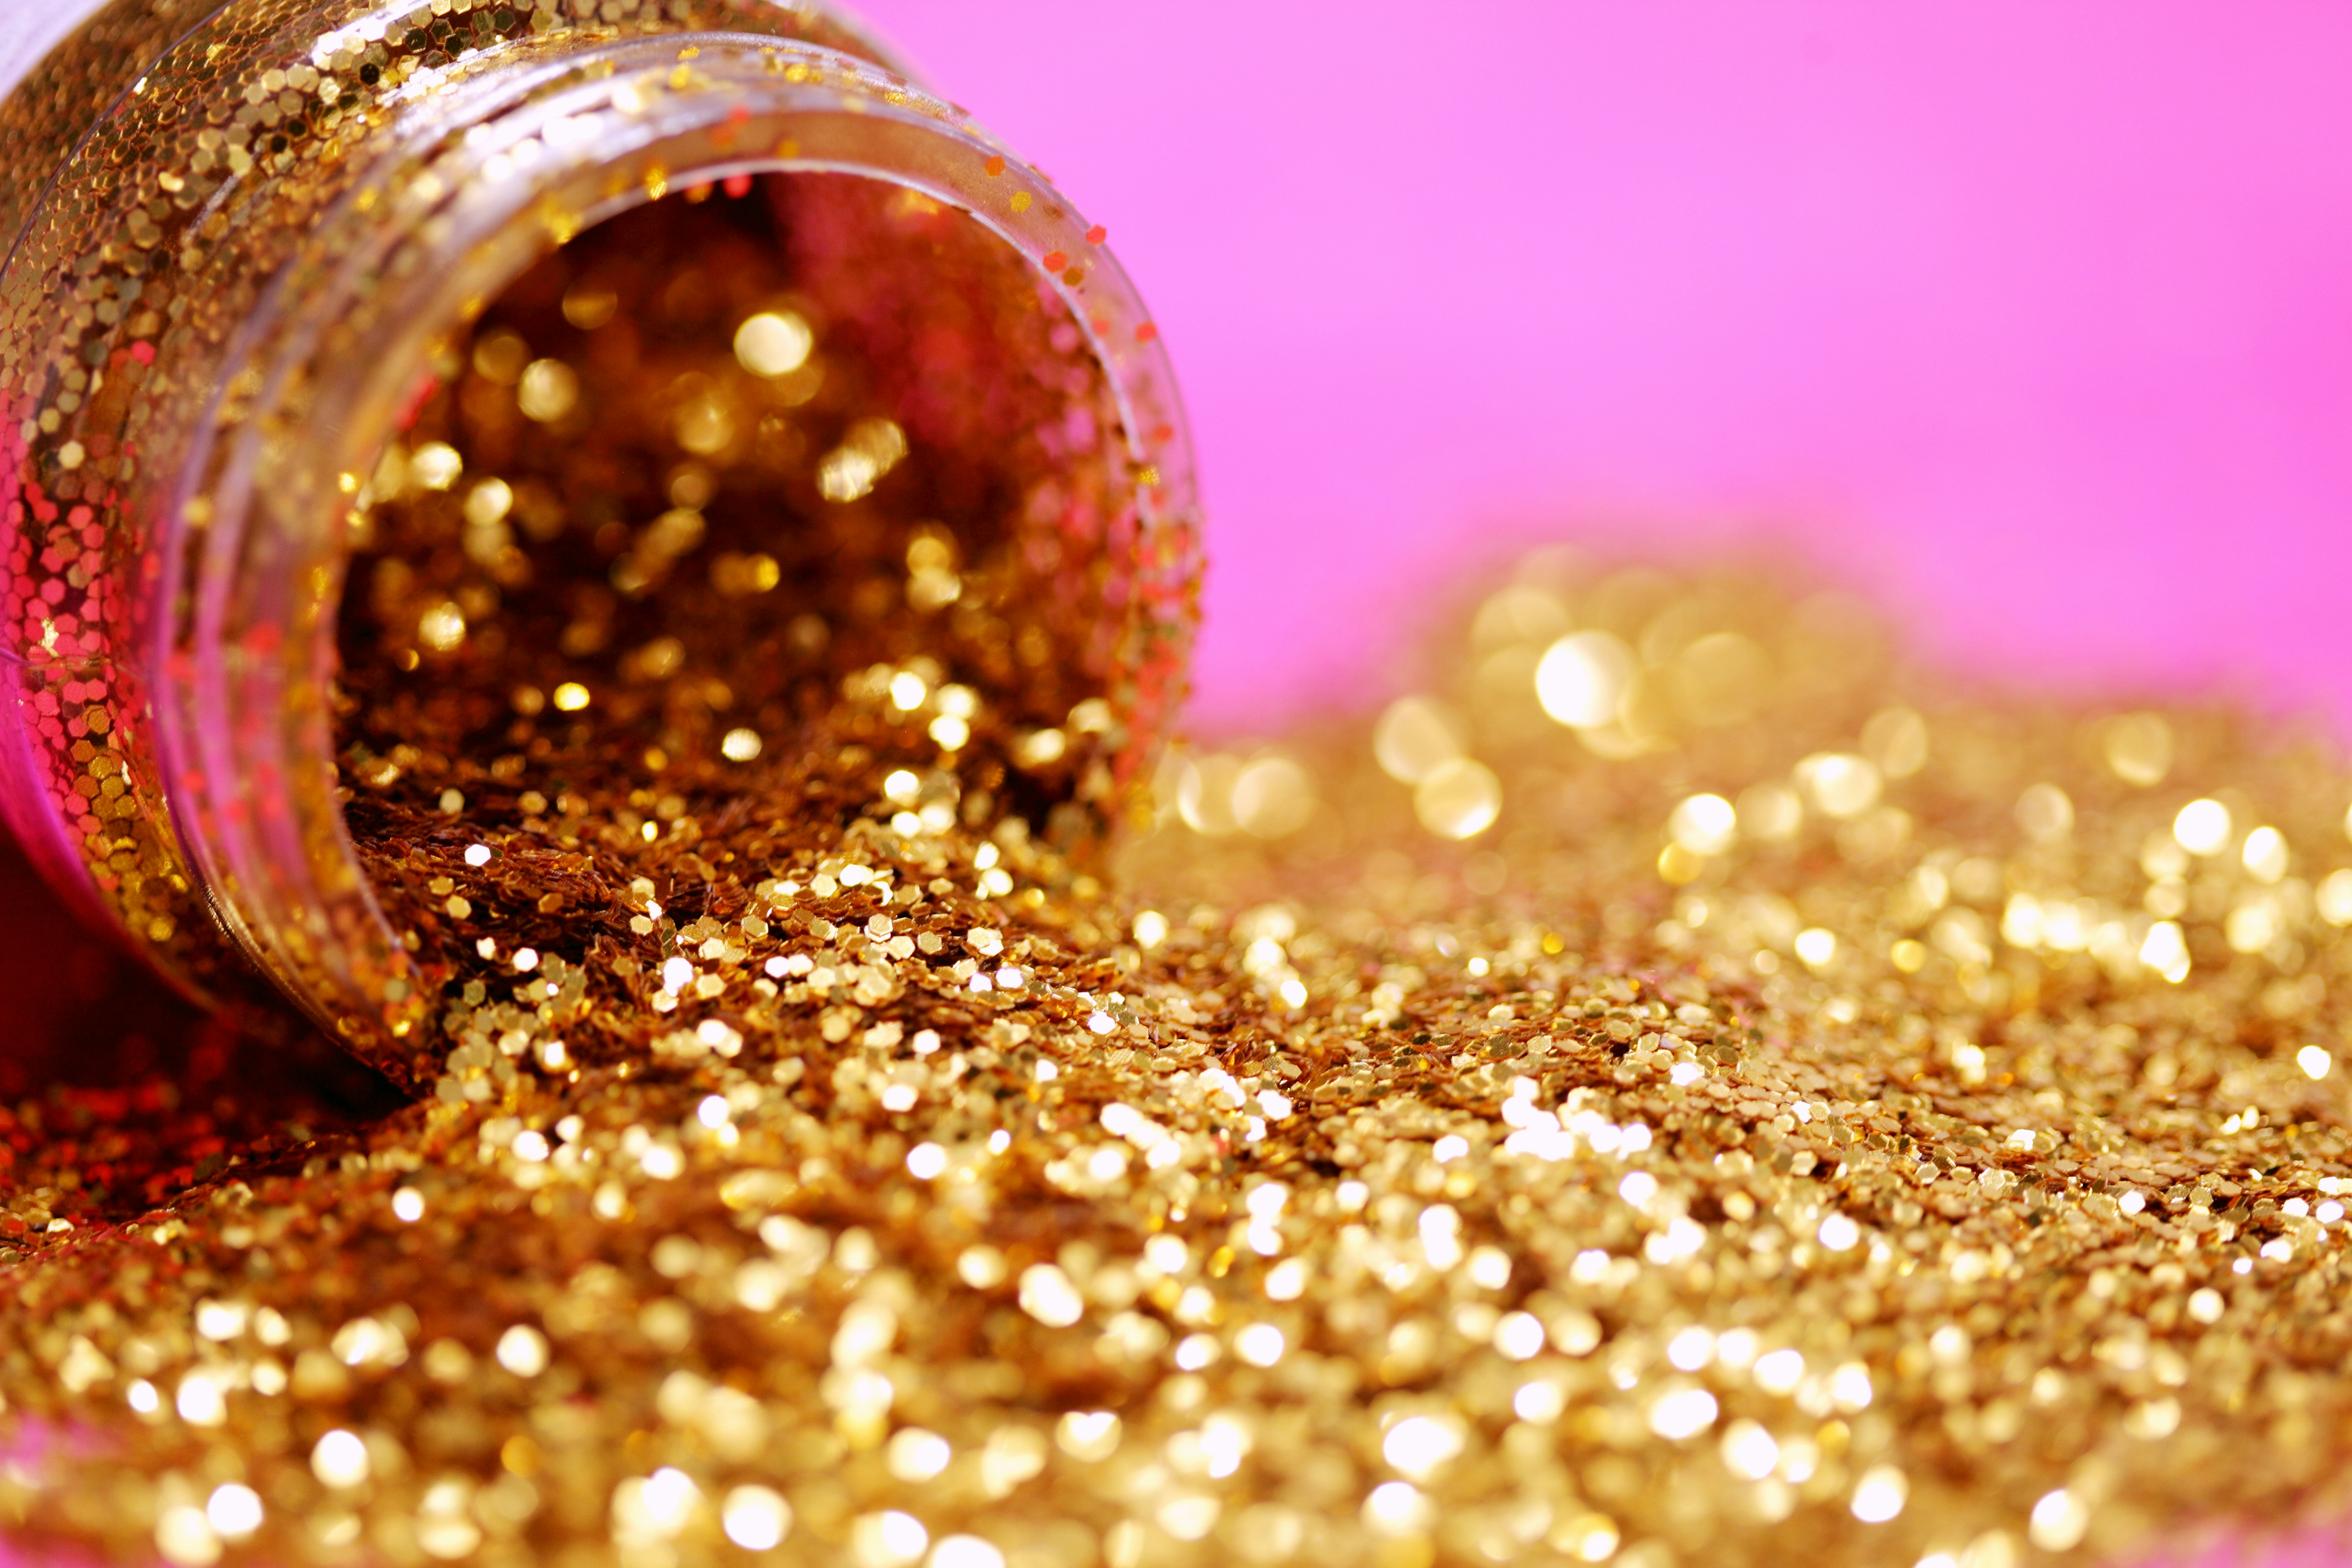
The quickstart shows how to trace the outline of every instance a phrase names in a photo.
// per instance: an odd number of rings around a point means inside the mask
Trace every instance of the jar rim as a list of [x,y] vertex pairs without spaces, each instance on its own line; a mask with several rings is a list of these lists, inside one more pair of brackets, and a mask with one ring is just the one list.
[[595,43],[521,74],[453,69],[433,126],[394,147],[318,222],[304,255],[277,278],[223,364],[221,402],[201,428],[175,495],[153,633],[161,667],[184,672],[158,690],[158,726],[174,823],[228,931],[281,989],[364,1057],[398,1075],[431,1000],[370,883],[335,795],[334,740],[325,689],[334,667],[335,607],[351,547],[340,521],[438,337],[457,327],[554,243],[670,190],[747,174],[837,173],[897,184],[956,209],[1004,242],[1069,305],[1120,416],[1138,486],[1139,615],[1160,645],[1139,690],[1139,737],[1158,731],[1181,693],[1200,542],[1189,437],[1165,352],[1132,284],[1084,218],[1042,177],[952,107],[887,69],[821,46],[747,34],[689,33]]

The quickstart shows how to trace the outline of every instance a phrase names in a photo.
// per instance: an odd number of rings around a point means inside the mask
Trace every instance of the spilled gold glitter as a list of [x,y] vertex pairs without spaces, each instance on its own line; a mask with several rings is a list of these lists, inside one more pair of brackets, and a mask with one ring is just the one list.
[[[1750,580],[1574,568],[1544,556],[1483,605],[1407,716],[1312,727],[1275,748],[1171,759],[1161,819],[1106,881],[1012,815],[898,818],[926,786],[882,753],[926,737],[932,691],[862,699],[876,760],[825,775],[866,804],[798,819],[752,865],[628,893],[630,941],[519,952],[507,901],[469,916],[483,962],[443,1017],[447,1068],[426,1103],[114,1221],[58,1142],[31,1142],[8,1176],[0,1383],[19,1457],[0,1477],[9,1529],[184,1563],[802,1561],[966,1568],[1210,1562],[2006,1564],[2116,1552],[2201,1518],[2280,1522],[2339,1500],[2352,1330],[2339,1289],[2347,1199],[2343,908],[2314,894],[2351,866],[2352,772],[2317,748],[2221,710],[2105,714],[1984,695],[1904,672],[1866,615]],[[1466,761],[1493,780],[1493,821],[1466,834],[1419,797],[1441,766]]]

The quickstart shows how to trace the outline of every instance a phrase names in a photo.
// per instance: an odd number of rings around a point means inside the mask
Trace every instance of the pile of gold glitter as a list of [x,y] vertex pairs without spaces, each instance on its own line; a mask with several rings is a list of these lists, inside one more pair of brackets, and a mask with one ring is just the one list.
[[[2352,1426],[2343,1047],[2352,773],[2321,750],[2223,711],[2105,714],[1949,691],[1901,670],[1868,618],[1838,598],[1788,599],[1759,580],[1575,569],[1542,557],[1475,608],[1416,697],[1264,750],[1178,755],[1161,773],[1161,821],[1101,880],[1007,816],[979,832],[875,771],[857,811],[804,821],[674,929],[647,907],[635,964],[681,965],[654,1028],[645,985],[529,966],[456,1000],[436,1093],[372,1125],[236,1170],[117,1226],[50,1142],[26,1139],[6,1188],[0,1521],[19,1536],[185,1563],[834,1562],[859,1568],[1129,1568],[1198,1563],[2000,1565],[2115,1552],[2201,1519],[2283,1522],[2335,1505]],[[549,1070],[549,1043],[592,1026],[643,1054]],[[919,733],[936,715],[876,700],[867,717]]]

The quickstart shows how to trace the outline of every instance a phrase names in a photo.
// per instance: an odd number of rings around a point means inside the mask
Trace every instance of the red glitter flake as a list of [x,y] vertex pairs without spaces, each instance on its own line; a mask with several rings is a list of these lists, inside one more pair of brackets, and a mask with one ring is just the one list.
[[395,427],[404,432],[413,426],[426,403],[439,387],[438,378],[429,372],[420,375],[411,389],[394,421]]

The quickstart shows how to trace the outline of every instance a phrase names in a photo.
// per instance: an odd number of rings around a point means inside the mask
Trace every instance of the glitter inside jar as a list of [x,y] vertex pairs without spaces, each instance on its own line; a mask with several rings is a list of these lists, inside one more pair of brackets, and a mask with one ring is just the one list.
[[[681,928],[749,906],[782,858],[844,833],[893,854],[954,826],[980,834],[1013,823],[1072,851],[1103,835],[1138,742],[1122,679],[1121,557],[1137,525],[1114,401],[1077,323],[1019,255],[963,215],[911,190],[831,174],[730,176],[608,219],[532,267],[440,353],[446,368],[352,501],[355,552],[341,612],[338,731],[346,817],[378,900],[440,995],[478,979],[524,1004],[518,1021],[565,1025],[568,1060],[639,1057],[682,991],[658,973]],[[583,970],[637,1005],[606,1011],[564,979]],[[519,942],[548,962],[519,988],[508,958]]]

